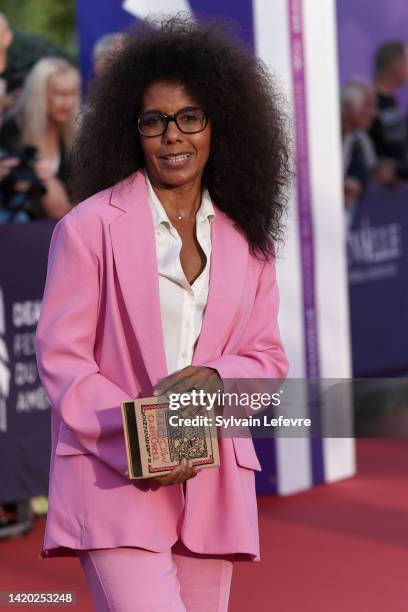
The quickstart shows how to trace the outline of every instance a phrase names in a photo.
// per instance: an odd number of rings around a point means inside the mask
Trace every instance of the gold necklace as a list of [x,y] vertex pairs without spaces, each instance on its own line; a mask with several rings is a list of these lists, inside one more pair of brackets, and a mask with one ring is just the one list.
[[185,214],[175,213],[174,217],[175,216],[178,220],[181,220],[185,219]]
[[182,220],[186,218],[186,214],[181,214],[179,211],[177,214],[177,211],[174,215],[177,220]]

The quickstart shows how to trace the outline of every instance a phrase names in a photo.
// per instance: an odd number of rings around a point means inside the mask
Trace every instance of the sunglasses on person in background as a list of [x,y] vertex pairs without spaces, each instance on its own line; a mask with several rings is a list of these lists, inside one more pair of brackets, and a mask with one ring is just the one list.
[[205,112],[201,109],[188,107],[180,110],[176,113],[172,115],[168,115],[160,113],[154,111],[141,114],[138,118],[138,129],[141,135],[148,137],[154,137],[159,136],[165,133],[170,121],[174,121],[178,129],[183,133],[188,134],[197,133],[204,130],[208,122],[208,118]]

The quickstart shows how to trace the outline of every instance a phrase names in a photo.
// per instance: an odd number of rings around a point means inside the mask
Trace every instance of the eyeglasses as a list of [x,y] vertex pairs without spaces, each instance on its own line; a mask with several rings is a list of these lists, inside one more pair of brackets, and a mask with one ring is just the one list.
[[141,135],[148,137],[154,137],[159,136],[165,133],[170,121],[174,121],[178,129],[183,133],[188,134],[202,132],[206,127],[208,122],[208,118],[203,110],[199,108],[194,108],[188,107],[180,110],[176,113],[172,115],[168,115],[152,111],[139,115],[138,120],[138,129]]

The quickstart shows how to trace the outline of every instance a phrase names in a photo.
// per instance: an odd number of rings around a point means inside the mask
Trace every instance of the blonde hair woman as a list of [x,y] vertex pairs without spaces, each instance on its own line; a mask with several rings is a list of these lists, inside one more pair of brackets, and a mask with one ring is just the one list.
[[21,95],[16,107],[3,124],[0,134],[0,146],[13,154],[18,155],[26,144],[37,148],[37,160],[34,166],[35,172],[44,183],[47,191],[42,200],[42,207],[45,218],[60,219],[71,207],[66,187],[69,170],[69,155],[74,139],[80,100],[80,78],[77,69],[62,58],[45,58],[38,61],[27,76]]

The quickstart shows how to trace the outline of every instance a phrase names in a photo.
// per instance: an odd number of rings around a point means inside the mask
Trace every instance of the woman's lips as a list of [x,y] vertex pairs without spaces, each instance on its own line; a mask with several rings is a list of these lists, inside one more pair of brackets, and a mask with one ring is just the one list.
[[184,167],[189,161],[192,155],[191,153],[182,153],[182,154],[162,156],[160,159],[163,161],[166,167],[178,169]]

